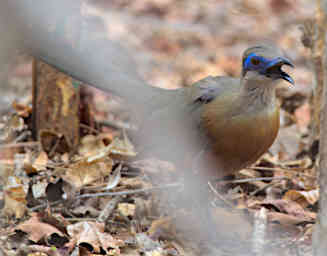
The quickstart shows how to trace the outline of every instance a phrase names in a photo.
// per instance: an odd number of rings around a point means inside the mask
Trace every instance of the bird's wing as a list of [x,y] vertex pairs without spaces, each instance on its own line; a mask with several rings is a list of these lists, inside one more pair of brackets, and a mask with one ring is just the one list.
[[201,80],[200,80],[187,89],[189,92],[187,93],[190,100],[189,103],[194,106],[200,106],[209,103],[217,97],[223,96],[226,92],[236,92],[240,87],[240,83],[239,79],[230,77],[222,76],[209,76]]
[[[197,139],[197,143],[201,145],[208,145],[209,143],[207,135],[204,130],[202,120],[203,122],[203,111],[207,105],[218,97],[223,101],[230,99],[229,95],[236,95],[240,90],[240,80],[236,78],[221,76],[209,76],[199,81],[194,84],[189,88],[189,92],[188,111],[193,124],[193,129],[197,130],[196,132],[201,135]],[[232,103],[226,101],[226,105]],[[217,112],[219,111],[217,108]]]
[[169,160],[176,158],[183,155],[187,151],[193,152],[193,154],[197,154],[208,145],[208,139],[201,124],[201,116],[204,106],[217,97],[224,97],[226,94],[235,92],[239,90],[239,79],[228,77],[213,77],[209,76],[188,87],[175,90],[160,90],[158,96],[153,99],[149,104],[155,104],[150,106],[151,112],[146,117],[141,128],[141,137],[140,141],[147,146],[147,150],[154,152],[158,151],[160,155],[167,155]]

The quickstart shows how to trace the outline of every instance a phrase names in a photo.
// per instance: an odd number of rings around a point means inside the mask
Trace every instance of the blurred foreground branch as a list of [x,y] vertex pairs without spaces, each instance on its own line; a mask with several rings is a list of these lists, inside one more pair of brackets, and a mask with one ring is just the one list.
[[322,108],[320,126],[320,146],[319,150],[320,154],[319,171],[320,200],[319,203],[319,212],[317,222],[315,228],[314,239],[313,241],[314,255],[319,256],[326,255],[327,247],[327,242],[326,244],[327,236],[327,190],[326,192],[327,184],[327,116],[327,95],[326,82],[327,84],[326,59],[327,56],[325,47],[326,43],[325,38],[326,34],[327,16],[327,0],[317,0],[318,7],[317,12],[317,24],[319,35],[320,40],[318,40],[317,48],[320,50],[315,53],[320,54],[319,58],[322,60],[322,65],[323,69],[321,71],[323,75],[323,83],[321,86],[323,93],[321,97]]

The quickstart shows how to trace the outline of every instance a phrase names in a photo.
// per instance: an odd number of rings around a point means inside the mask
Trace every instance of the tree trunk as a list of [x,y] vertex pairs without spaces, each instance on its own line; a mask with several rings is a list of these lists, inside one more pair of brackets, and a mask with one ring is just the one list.
[[64,153],[65,152],[74,152],[79,142],[79,103],[80,99],[79,94],[79,90],[74,87],[72,83],[72,79],[48,65],[40,61],[34,61],[33,68],[33,129],[35,138],[39,140],[41,143],[43,150],[49,153],[50,157],[56,152]]

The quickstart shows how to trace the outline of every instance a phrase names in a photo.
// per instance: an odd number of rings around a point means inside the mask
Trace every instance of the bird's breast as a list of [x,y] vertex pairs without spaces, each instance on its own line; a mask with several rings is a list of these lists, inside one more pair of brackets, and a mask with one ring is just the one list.
[[[203,111],[202,124],[211,143],[212,151],[221,167],[225,169],[224,171],[228,173],[241,169],[255,162],[261,155],[267,151],[274,141],[277,135],[279,127],[279,107],[277,106],[272,107],[255,112],[242,111],[236,115],[232,115],[221,110],[214,105],[209,106]],[[206,117],[210,115],[210,119]]]

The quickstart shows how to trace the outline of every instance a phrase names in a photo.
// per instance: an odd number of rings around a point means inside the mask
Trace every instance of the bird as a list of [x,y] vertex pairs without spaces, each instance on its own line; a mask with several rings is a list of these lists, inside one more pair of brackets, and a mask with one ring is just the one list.
[[[162,159],[171,161],[177,165],[187,179],[185,193],[181,193],[189,204],[194,202],[198,205],[195,210],[201,217],[181,226],[190,227],[192,235],[209,232],[216,230],[208,202],[210,198],[205,187],[209,179],[234,174],[241,169],[255,163],[270,147],[278,134],[279,126],[279,106],[275,93],[277,84],[283,80],[294,85],[294,79],[281,69],[284,65],[293,67],[292,63],[279,48],[271,44],[261,44],[250,47],[244,51],[241,63],[242,70],[239,77],[209,76],[185,88],[167,90],[148,85],[135,71],[136,65],[123,48],[109,39],[101,40],[92,34],[92,27],[85,26],[84,21],[76,24],[84,24],[79,37],[74,39],[65,37],[68,33],[57,28],[55,35],[49,27],[49,18],[62,17],[60,11],[47,12],[47,1],[41,1],[36,5],[32,0],[25,1],[5,1],[1,3],[0,14],[0,31],[5,31],[6,50],[19,47],[29,54],[55,67],[61,71],[84,83],[125,98],[128,105],[137,118],[139,129],[131,134],[131,138],[137,145],[140,156],[154,155]],[[74,16],[73,7],[67,6],[67,1],[57,0],[71,14],[64,17]],[[198,222],[202,227],[202,222],[206,223],[203,227],[193,228]],[[213,242],[218,237],[213,231]],[[177,197],[175,192],[171,192],[172,197]],[[80,29],[74,24],[74,31]],[[182,200],[177,199],[179,206]]]
[[158,89],[152,100],[146,99],[145,104],[148,109],[147,117],[141,127],[140,143],[144,144],[147,152],[159,151],[158,155],[177,162],[182,159],[184,154],[189,153],[191,159],[201,160],[203,169],[208,169],[209,177],[220,177],[232,174],[256,162],[260,156],[266,152],[275,140],[279,129],[279,106],[275,93],[277,84],[282,80],[294,85],[294,79],[281,69],[283,65],[294,67],[292,63],[276,46],[268,44],[249,47],[243,54],[242,61],[242,72],[240,78],[236,78],[224,76],[209,76],[188,87],[172,90]]
[[[127,80],[123,79],[124,69],[112,72],[110,64],[106,67],[101,66],[100,72],[92,70],[87,72],[82,72],[88,65],[87,60],[104,64],[106,60],[106,54],[89,54],[84,62],[76,61],[77,53],[71,58],[58,58],[58,54],[53,58],[49,58],[49,51],[42,55],[34,50],[34,55],[62,71],[87,84],[93,85],[107,91],[113,91],[122,92],[121,96],[126,96],[131,105],[135,107],[139,128],[136,132],[131,132],[132,141],[139,145],[138,149],[141,156],[152,156],[175,163],[179,167],[185,169],[191,168],[194,173],[201,172],[207,177],[218,178],[230,175],[254,163],[267,151],[274,141],[278,133],[279,127],[279,106],[275,93],[277,84],[283,80],[294,85],[294,79],[281,69],[284,65],[294,67],[292,63],[277,46],[268,43],[252,46],[245,50],[242,57],[242,70],[239,78],[224,76],[209,76],[200,80],[189,86],[177,89],[164,89],[148,85],[133,73],[129,73]],[[131,67],[128,55],[124,52],[111,49],[109,54],[118,53],[123,56],[124,64],[119,67]],[[105,83],[108,78],[111,83]],[[62,54],[68,55],[66,50]],[[65,60],[69,59],[68,66]]]
[[[45,17],[42,12],[37,12],[27,4],[10,1],[3,6],[16,11],[8,17],[13,21],[15,31],[16,41],[23,43],[26,51],[32,55],[85,83],[126,98],[126,102],[135,110],[139,126],[139,130],[132,135],[132,139],[140,145],[139,150],[143,155],[154,155],[165,160],[169,160],[182,166],[188,163],[195,172],[202,169],[208,171],[208,176],[222,176],[236,173],[239,170],[254,163],[261,155],[267,151],[274,141],[278,133],[279,127],[279,107],[275,93],[277,84],[282,80],[294,85],[294,79],[281,69],[284,65],[293,67],[292,63],[278,47],[269,43],[252,46],[245,50],[242,57],[242,70],[239,78],[223,76],[209,76],[187,87],[171,90],[150,86],[134,72],[136,66],[126,52],[118,45],[109,40],[96,40],[91,36],[86,37],[82,36],[78,37],[84,39],[77,42],[73,42],[65,37],[65,31],[56,31],[56,41],[44,21]],[[91,27],[83,26],[82,32],[89,35],[95,30]],[[34,26],[25,25],[30,23]]]

